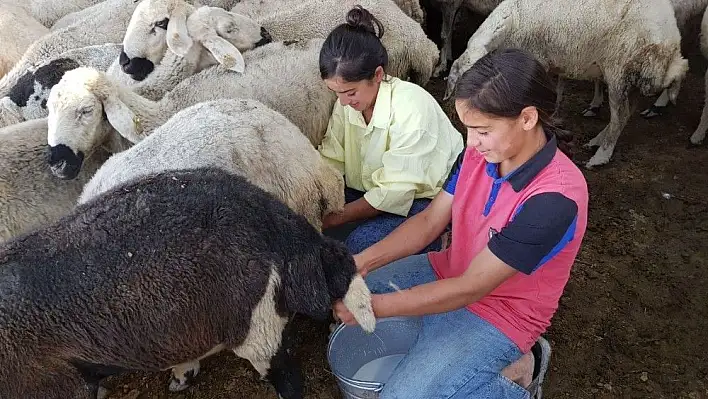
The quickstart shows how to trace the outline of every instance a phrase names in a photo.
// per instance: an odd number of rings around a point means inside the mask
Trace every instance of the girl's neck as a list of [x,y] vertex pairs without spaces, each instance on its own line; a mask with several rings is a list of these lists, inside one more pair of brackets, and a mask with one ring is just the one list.
[[544,147],[547,142],[547,139],[542,127],[538,126],[534,131],[530,133],[521,151],[516,155],[500,163],[498,170],[500,177],[506,176],[529,160],[539,152]]

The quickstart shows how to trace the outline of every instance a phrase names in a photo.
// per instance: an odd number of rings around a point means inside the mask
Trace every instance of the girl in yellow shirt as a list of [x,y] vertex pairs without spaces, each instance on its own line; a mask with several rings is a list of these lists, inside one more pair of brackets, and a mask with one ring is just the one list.
[[[423,210],[440,190],[458,155],[464,148],[462,137],[434,98],[420,86],[385,74],[388,61],[387,52],[380,39],[384,32],[382,24],[364,8],[357,6],[347,13],[346,23],[335,28],[326,39],[320,53],[320,72],[325,84],[338,95],[325,137],[318,148],[323,158],[344,174],[346,205],[343,212],[329,215],[323,222],[323,233],[344,239],[352,253],[358,253],[384,238],[408,217]],[[439,238],[422,252],[440,249]]]

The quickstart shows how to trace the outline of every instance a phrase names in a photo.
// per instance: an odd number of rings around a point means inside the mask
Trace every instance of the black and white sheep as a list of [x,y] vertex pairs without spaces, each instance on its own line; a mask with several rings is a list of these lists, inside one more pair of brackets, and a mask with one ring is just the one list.
[[82,205],[56,223],[14,239],[0,247],[0,391],[6,397],[36,399],[95,398],[102,378],[124,370],[158,371],[227,349],[250,361],[261,376],[270,381],[282,398],[302,398],[302,382],[299,370],[282,344],[284,330],[293,312],[323,320],[330,315],[333,301],[342,299],[365,331],[374,331],[376,322],[370,303],[370,293],[344,244],[321,235],[301,216],[247,180],[218,169],[207,168],[159,173],[126,183]]
[[105,71],[118,56],[121,50],[121,44],[109,44],[89,46],[70,50],[46,61],[35,67],[30,68],[19,80],[6,97],[0,98],[0,127],[7,126],[27,120],[42,118],[47,116],[46,102],[51,88],[59,81],[65,72],[81,66],[89,66]]
[[[123,41],[123,48],[118,61],[121,70],[135,80],[140,81],[147,77],[161,61],[169,49],[176,55],[184,57],[193,45],[193,37],[206,37],[201,44],[211,50],[211,54],[196,71],[217,63],[241,73],[244,67],[243,59],[240,53],[235,54],[220,48],[226,46],[230,48],[234,46],[245,51],[272,41],[268,32],[259,24],[249,17],[214,7],[207,13],[202,12],[200,18],[191,18],[192,14],[206,7],[196,8],[183,0],[143,0],[136,8],[127,27]],[[229,15],[231,20],[226,20],[223,15],[217,14],[216,10]],[[218,30],[225,39],[211,33]],[[212,16],[221,20],[211,21]]]

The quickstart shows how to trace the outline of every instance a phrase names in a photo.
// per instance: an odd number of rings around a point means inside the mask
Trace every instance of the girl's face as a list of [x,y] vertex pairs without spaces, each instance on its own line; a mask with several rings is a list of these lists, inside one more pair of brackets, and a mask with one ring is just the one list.
[[458,116],[467,129],[467,146],[474,148],[483,155],[486,161],[490,163],[501,163],[512,160],[521,154],[525,153],[530,146],[538,147],[538,136],[530,133],[538,128],[538,113],[535,107],[525,107],[517,117],[495,117],[468,106],[467,102],[460,100],[456,100],[455,105]]
[[369,80],[365,80],[354,82],[349,82],[338,76],[323,80],[328,88],[336,93],[342,106],[349,106],[358,111],[361,112],[373,107],[377,96],[379,87],[384,75],[383,69],[379,66],[376,70],[373,78]]

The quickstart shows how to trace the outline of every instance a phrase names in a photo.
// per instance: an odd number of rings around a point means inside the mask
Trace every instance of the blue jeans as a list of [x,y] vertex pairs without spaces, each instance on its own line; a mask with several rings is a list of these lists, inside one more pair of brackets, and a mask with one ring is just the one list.
[[[466,309],[466,308],[444,313],[423,316],[422,329],[410,351],[399,364],[381,392],[381,399],[483,398],[496,399],[510,398],[528,399],[531,393],[502,375],[501,371],[523,355],[513,342],[492,325]],[[403,289],[437,280],[426,254],[418,254],[401,259],[373,271],[365,277],[368,286],[373,293],[383,293],[395,291],[390,282]]]
[[[383,213],[369,219],[334,227],[323,231],[323,234],[344,241],[345,244],[353,254],[359,253],[384,238],[404,222],[408,218],[389,213]],[[421,198],[414,200],[409,212],[408,217],[415,215],[425,209],[431,203],[430,199]],[[345,202],[350,203],[362,197],[365,193],[349,188],[345,188]],[[439,236],[435,241],[418,253],[423,253],[431,251],[437,251],[441,249],[442,242]]]

